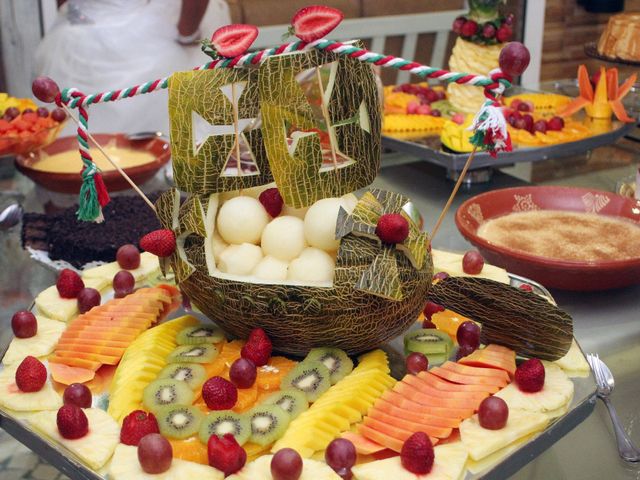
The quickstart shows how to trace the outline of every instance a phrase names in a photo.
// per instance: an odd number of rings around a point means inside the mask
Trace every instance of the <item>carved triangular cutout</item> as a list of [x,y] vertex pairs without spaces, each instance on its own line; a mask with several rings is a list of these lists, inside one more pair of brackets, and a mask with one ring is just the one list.
[[[239,148],[233,148],[230,150],[222,172],[222,177],[249,176],[261,174],[251,147],[243,133],[241,133],[238,138]],[[238,168],[237,155],[238,150],[239,151],[241,163],[241,170]]]

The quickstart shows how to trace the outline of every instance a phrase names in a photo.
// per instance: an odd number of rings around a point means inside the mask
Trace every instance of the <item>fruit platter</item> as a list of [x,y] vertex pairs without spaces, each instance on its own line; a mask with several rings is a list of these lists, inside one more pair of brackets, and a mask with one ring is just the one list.
[[[502,48],[500,67],[489,76],[445,71],[368,51],[358,41],[342,43],[323,38],[342,21],[342,12],[322,5],[301,8],[291,20],[297,40],[272,48],[244,54],[259,33],[249,24],[220,27],[202,49],[213,60],[197,68],[119,90],[86,95],[71,86],[61,90],[52,78],[38,77],[31,88],[40,100],[78,109],[78,144],[84,171],[76,218],[104,225],[111,200],[88,144],[100,145],[87,129],[88,106],[167,89],[175,187],[151,200],[136,189],[161,226],[116,249],[114,261],[78,272],[63,268],[54,284],[37,295],[32,310],[15,312],[0,378],[1,425],[72,477],[117,480],[164,478],[311,480],[446,479],[490,477],[512,473],[582,420],[592,409],[596,385],[574,336],[573,321],[540,287],[487,264],[477,251],[455,254],[431,248],[435,230],[425,233],[409,196],[370,187],[380,166],[381,108],[372,64],[416,70],[425,78],[445,77],[451,86],[483,86],[485,98],[471,124],[473,146],[494,156],[512,148],[507,120],[498,102],[503,92],[528,65],[529,51],[516,41]],[[507,20],[500,19],[499,36],[508,30]]]

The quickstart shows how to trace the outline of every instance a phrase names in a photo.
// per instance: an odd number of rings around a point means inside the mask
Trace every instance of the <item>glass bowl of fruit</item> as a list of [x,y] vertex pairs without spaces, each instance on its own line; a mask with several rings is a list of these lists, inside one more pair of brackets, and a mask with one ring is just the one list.
[[5,109],[0,118],[0,156],[6,156],[27,155],[48,145],[56,139],[63,127],[67,116],[63,109],[57,108],[51,111],[43,107],[35,109],[27,108],[21,111],[18,107],[10,107]]

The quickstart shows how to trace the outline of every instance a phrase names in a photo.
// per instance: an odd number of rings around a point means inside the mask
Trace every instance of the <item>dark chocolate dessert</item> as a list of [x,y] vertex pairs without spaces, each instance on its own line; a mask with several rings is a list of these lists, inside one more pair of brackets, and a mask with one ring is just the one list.
[[[64,260],[76,267],[80,267],[87,263],[94,261],[110,262],[115,260],[117,249],[124,244],[132,243],[137,245],[140,238],[148,232],[161,228],[160,224],[155,214],[142,199],[136,196],[113,197],[111,201],[103,210],[105,221],[101,223],[83,222],[76,219],[77,205],[53,215],[34,213],[25,213],[22,228],[22,244],[38,250],[47,250],[52,260]],[[154,202],[158,195],[149,195]]]

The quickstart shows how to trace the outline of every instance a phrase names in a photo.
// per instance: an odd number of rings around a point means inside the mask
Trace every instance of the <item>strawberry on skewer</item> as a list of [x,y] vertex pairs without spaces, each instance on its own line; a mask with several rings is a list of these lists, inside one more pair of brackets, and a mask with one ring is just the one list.
[[250,47],[258,36],[258,29],[256,26],[247,24],[233,24],[221,27],[214,32],[209,42],[204,41],[203,49],[206,53],[212,56],[221,56],[231,58],[244,54]]
[[339,10],[331,7],[320,5],[311,5],[298,10],[292,19],[292,24],[289,33],[294,35],[306,42],[311,42],[322,38],[337,27],[344,18],[344,14]]

